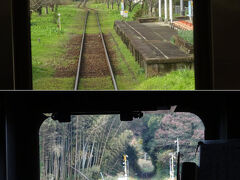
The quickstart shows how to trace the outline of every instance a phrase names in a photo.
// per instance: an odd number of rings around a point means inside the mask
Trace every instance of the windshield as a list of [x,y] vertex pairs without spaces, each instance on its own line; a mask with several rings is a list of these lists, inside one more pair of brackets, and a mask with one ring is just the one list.
[[177,152],[180,152],[180,156],[181,162],[194,162],[198,164],[199,159],[198,154],[195,154],[198,141],[204,140],[204,127],[201,121],[196,115],[189,113],[173,113],[169,114],[145,114],[142,118],[127,122],[120,121],[120,115],[75,115],[71,117],[71,122],[67,123],[60,123],[49,118],[42,124],[39,134],[40,136],[40,156],[41,180],[52,179],[103,179],[107,180],[114,179],[153,179],[159,179],[164,180],[172,176],[176,179],[177,167]]

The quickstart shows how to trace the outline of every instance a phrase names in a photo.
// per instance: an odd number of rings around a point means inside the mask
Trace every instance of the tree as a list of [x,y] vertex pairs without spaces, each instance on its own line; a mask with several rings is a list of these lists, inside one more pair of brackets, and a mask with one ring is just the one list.
[[118,116],[112,116],[108,115],[102,116],[72,116],[72,122],[63,124],[49,118],[43,123],[40,130],[41,164],[41,179],[44,180],[50,177],[53,177],[57,180],[72,179],[70,178],[81,179],[85,176],[91,179],[98,179],[100,175],[100,171],[110,174],[116,174],[118,168],[119,172],[121,168],[121,156],[126,150],[128,144],[132,137],[132,133],[130,130],[126,130],[127,124],[120,121]]
[[181,161],[197,161],[197,158],[195,156],[195,152],[197,145],[198,141],[202,140],[204,132],[204,127],[200,119],[196,116],[190,113],[174,113],[172,114],[146,115],[143,120],[144,124],[142,131],[143,145],[144,150],[151,156],[152,162],[156,170],[160,165],[162,170],[169,168],[169,157],[170,159],[169,152],[176,152],[176,145],[174,141],[179,137],[180,151],[183,156],[181,156]]
[[30,10],[33,11],[38,12],[39,15],[43,14],[42,13],[42,8],[45,7],[46,11],[47,14],[48,12],[48,7],[50,7],[52,11],[53,13],[53,11],[57,11],[57,6],[61,4],[64,4],[70,1],[68,0],[30,0]]

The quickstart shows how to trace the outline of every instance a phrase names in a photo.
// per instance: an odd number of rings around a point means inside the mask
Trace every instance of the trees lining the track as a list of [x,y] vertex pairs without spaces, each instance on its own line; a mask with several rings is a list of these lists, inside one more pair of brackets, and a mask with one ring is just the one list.
[[45,11],[47,15],[48,13],[48,9],[50,8],[52,12],[57,10],[58,5],[65,4],[70,2],[73,0],[30,0],[30,11],[33,11],[38,12],[39,15],[43,14],[42,13],[42,9],[45,8]]
[[54,176],[56,180],[75,178],[73,179],[84,179],[82,174],[86,175],[89,179],[96,179],[100,176],[99,172],[102,172],[106,174],[114,175],[122,169],[122,164],[121,159],[133,134],[131,131],[126,129],[127,124],[120,122],[118,116],[111,116],[74,116],[69,124],[59,123],[50,119],[46,120],[42,125],[40,132],[40,144],[41,152],[40,156],[41,168],[41,179],[44,180]]

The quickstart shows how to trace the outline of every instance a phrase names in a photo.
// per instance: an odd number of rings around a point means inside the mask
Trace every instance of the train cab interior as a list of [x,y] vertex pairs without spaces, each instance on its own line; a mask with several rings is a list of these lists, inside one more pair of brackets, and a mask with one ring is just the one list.
[[[225,0],[210,0],[194,1],[194,52],[195,84],[196,90],[209,90],[207,91],[81,91],[77,92],[67,91],[32,91],[32,75],[30,38],[29,5],[28,0],[19,1],[15,0],[2,1],[1,22],[0,85],[0,90],[13,90],[11,91],[0,91],[0,180],[21,180],[25,179],[40,180],[39,163],[39,128],[46,117],[45,113],[55,114],[54,119],[63,122],[69,121],[70,114],[120,114],[122,121],[130,121],[135,117],[140,116],[142,111],[168,110],[173,106],[177,106],[175,112],[191,112],[200,117],[205,127],[205,141],[200,143],[200,166],[186,163],[181,165],[182,171],[178,179],[185,180],[236,180],[240,179],[239,168],[240,170],[239,160],[240,132],[238,127],[240,91],[225,91],[229,90],[240,90],[239,80],[240,72],[238,67],[239,63],[238,42],[240,38],[237,24],[240,18],[240,1],[236,0],[229,1]],[[13,91],[14,90],[29,90],[27,91]]]

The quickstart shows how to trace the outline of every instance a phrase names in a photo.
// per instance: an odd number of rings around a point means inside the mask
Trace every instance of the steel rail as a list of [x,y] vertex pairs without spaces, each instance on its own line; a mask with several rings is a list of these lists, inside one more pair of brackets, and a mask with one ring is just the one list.
[[98,13],[95,11],[96,17],[97,17],[97,21],[100,33],[101,39],[102,39],[102,43],[104,48],[105,54],[107,61],[108,65],[112,80],[114,88],[114,90],[118,90],[117,84],[115,79],[114,75],[110,61],[107,50],[104,39],[103,34],[101,29],[101,25],[100,25]]
[[78,89],[79,84],[79,80],[80,72],[81,62],[83,51],[84,42],[85,38],[86,28],[87,22],[89,11],[88,9],[87,11],[84,24],[84,29],[83,31],[81,44],[80,51],[79,59],[77,69],[76,77],[75,81],[74,90],[77,91]]

